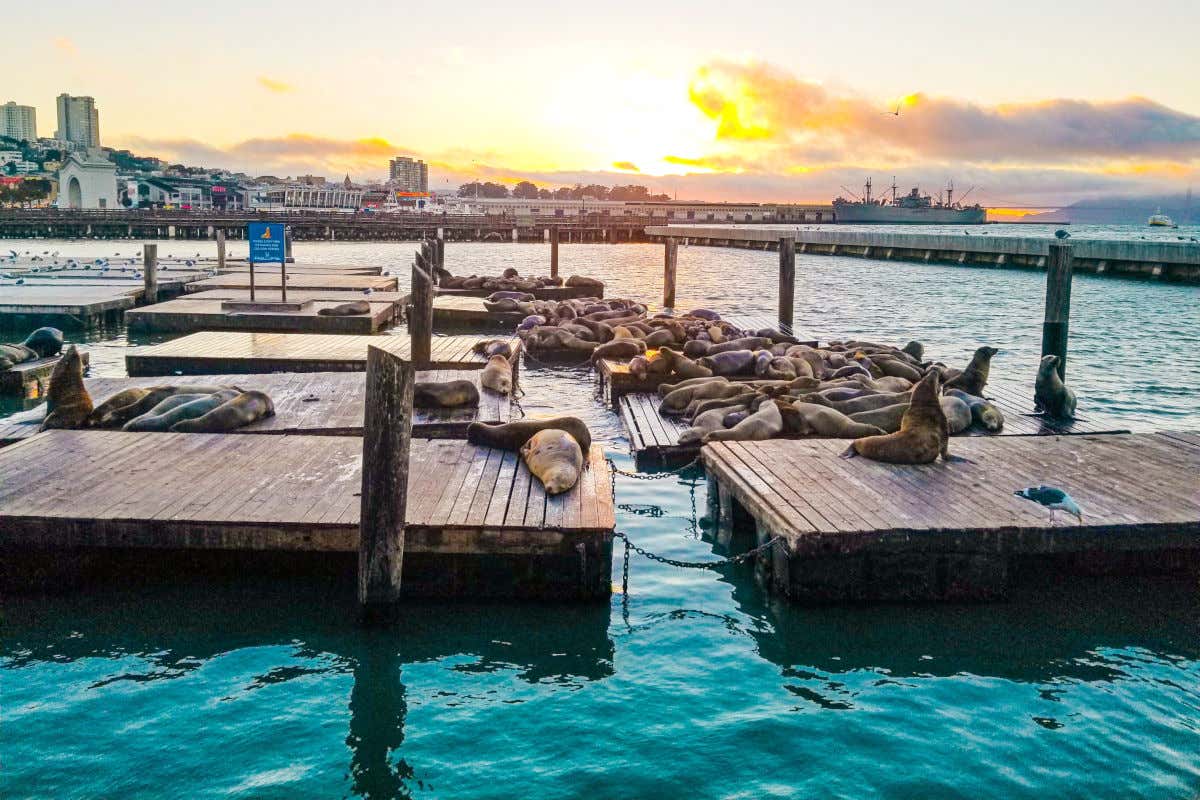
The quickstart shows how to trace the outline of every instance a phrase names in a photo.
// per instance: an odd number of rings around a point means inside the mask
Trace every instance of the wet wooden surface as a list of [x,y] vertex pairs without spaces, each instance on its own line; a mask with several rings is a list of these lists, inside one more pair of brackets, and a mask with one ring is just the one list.
[[[398,287],[397,278],[386,276],[297,272],[293,273],[289,270],[287,274],[287,289],[354,290],[372,289],[378,291],[396,291]],[[249,272],[237,271],[199,280],[191,283],[187,286],[189,293],[214,289],[249,289]],[[277,270],[264,270],[261,275],[256,265],[255,272],[255,288],[280,289],[280,277]]]
[[[130,329],[149,332],[188,332],[208,330],[238,331],[242,330],[344,334],[372,334],[396,322],[399,312],[397,303],[385,301],[376,302],[373,297],[360,294],[352,301],[318,300],[296,297],[289,293],[288,302],[307,302],[306,306],[299,310],[280,311],[246,310],[223,310],[221,299],[194,299],[190,296],[125,311],[125,320]],[[360,300],[366,300],[370,307],[369,313],[349,316],[322,316],[317,311]],[[256,293],[256,301],[267,301]]]

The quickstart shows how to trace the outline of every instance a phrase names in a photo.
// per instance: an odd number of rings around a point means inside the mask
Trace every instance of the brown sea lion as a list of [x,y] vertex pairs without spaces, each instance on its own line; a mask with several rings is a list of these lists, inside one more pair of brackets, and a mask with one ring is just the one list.
[[945,388],[955,388],[977,396],[983,396],[983,391],[988,379],[992,357],[999,352],[997,348],[982,346],[976,350],[967,368],[960,374],[945,382]]
[[661,329],[651,332],[641,338],[648,348],[656,349],[668,345],[677,343],[674,334],[669,330],[665,329]]
[[801,401],[827,406],[847,415],[881,408],[900,402],[910,402],[910,393],[881,393],[866,395],[839,402],[831,401],[817,393],[808,394],[801,397]]
[[783,429],[783,421],[779,408],[773,401],[760,403],[759,409],[731,428],[713,431],[702,438],[705,443],[715,441],[761,441],[779,436]]
[[649,351],[644,355],[635,356],[629,363],[630,373],[639,380],[645,380],[653,376],[664,378],[670,374],[672,361],[659,357],[657,351]]
[[711,370],[713,374],[725,376],[748,375],[752,374],[755,358],[754,351],[743,349],[724,351],[703,357],[697,360],[699,365]]
[[683,413],[689,404],[698,400],[730,397],[743,392],[746,388],[735,383],[709,381],[677,389],[664,396],[659,409],[663,415],[677,415]]
[[940,402],[940,377],[936,371],[931,371],[914,388],[910,405],[902,418],[900,430],[894,433],[867,437],[855,440],[842,456],[849,457],[860,455],[882,462],[901,464],[920,464],[934,462],[940,454],[944,461],[948,459],[948,423]]
[[317,314],[323,316],[348,316],[365,314],[370,313],[371,309],[369,303],[365,301],[354,301],[356,302],[345,303],[330,307],[318,309]]
[[515,451],[519,451],[530,437],[542,430],[555,429],[564,430],[576,440],[583,451],[590,451],[591,435],[585,423],[580,418],[563,416],[540,420],[524,420],[502,424],[491,425],[479,422],[471,423],[467,431],[467,441],[472,444]]
[[478,354],[483,354],[490,358],[496,355],[501,355],[507,358],[511,358],[512,354],[512,348],[509,342],[503,339],[489,339],[476,342],[472,347],[472,352]]
[[671,372],[684,379],[703,378],[709,377],[713,374],[711,370],[686,357],[680,352],[663,346],[659,351],[660,357],[669,361]]
[[[174,423],[169,429],[172,432],[199,433],[222,433],[232,431],[264,418],[273,416],[275,412],[271,398],[261,391],[246,391],[224,401],[203,415]],[[212,397],[220,397],[220,392]]]
[[99,427],[105,416],[113,412],[131,405],[143,399],[151,389],[142,387],[131,387],[118,392],[94,407],[86,422],[86,427]]
[[594,364],[602,359],[613,359],[622,360],[643,354],[646,350],[645,342],[630,338],[616,339],[600,345],[593,351],[591,359]]
[[918,362],[923,361],[924,349],[922,343],[914,340],[909,342],[902,348],[902,352],[906,353]]
[[508,359],[500,355],[490,357],[481,374],[480,383],[484,388],[506,395],[512,392],[513,383],[512,366]]
[[480,402],[479,392],[473,381],[465,380],[454,380],[445,382],[418,382],[414,384],[414,399],[413,404],[415,408],[447,408],[467,406],[478,406]]
[[1057,355],[1044,355],[1041,360],[1035,384],[1035,409],[1053,418],[1066,419],[1074,419],[1077,403],[1075,394],[1062,380],[1057,371],[1058,359]]
[[603,291],[605,284],[601,281],[591,278],[575,275],[573,275],[567,278],[565,285],[569,287],[585,289],[596,292],[598,295]]
[[545,429],[534,434],[521,447],[520,454],[530,472],[541,481],[548,495],[555,495],[569,490],[575,486],[583,469],[583,453],[580,445],[569,432],[559,429]]
[[165,399],[178,394],[211,394],[226,389],[242,390],[234,386],[223,386],[196,384],[192,385],[180,384],[148,387],[145,395],[133,403],[110,410],[99,419],[96,425],[103,428],[119,428],[129,421],[150,411]]
[[960,390],[954,389],[944,391],[944,395],[957,397],[966,403],[971,409],[973,422],[990,432],[997,432],[1003,429],[1004,417],[999,408],[984,398],[968,394]]
[[681,432],[677,440],[678,444],[684,445],[700,443],[707,434],[724,429],[724,419],[728,412],[727,408],[716,408],[697,415],[693,421],[691,427]]
[[798,401],[791,404],[792,408],[800,414],[801,422],[799,434],[827,438],[853,438],[882,433],[880,428],[855,421],[846,415],[829,407]]
[[84,426],[93,409],[93,403],[84,385],[82,359],[75,345],[68,345],[61,357],[55,364],[51,373],[50,384],[47,393],[47,415],[41,426],[40,430],[57,429],[72,429]]
[[898,377],[914,382],[919,381],[922,376],[922,372],[902,359],[880,355],[876,355],[873,360],[883,373],[883,376]]
[[193,393],[174,395],[165,399],[148,412],[129,421],[121,428],[125,431],[142,432],[161,432],[170,430],[177,423],[203,416],[242,393],[236,390],[226,389],[209,394]]

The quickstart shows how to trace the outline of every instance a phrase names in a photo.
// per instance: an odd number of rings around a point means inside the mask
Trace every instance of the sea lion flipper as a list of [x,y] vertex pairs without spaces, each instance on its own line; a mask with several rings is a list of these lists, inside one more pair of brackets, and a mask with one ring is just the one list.
[[845,459],[849,459],[857,457],[859,455],[855,447],[853,441],[844,452],[842,452],[839,457]]

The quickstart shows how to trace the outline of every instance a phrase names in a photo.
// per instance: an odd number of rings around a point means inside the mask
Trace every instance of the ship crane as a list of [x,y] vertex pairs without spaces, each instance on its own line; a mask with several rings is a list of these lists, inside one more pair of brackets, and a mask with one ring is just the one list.
[[970,193],[977,187],[973,184],[966,192],[961,195],[959,199],[960,205]]

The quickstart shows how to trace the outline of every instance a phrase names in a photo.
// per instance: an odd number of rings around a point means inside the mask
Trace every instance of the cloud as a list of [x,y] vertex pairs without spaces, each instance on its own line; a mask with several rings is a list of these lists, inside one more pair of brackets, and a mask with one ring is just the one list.
[[74,42],[69,38],[60,36],[53,39],[53,46],[57,49],[69,55],[73,56],[77,55],[78,51]]
[[271,92],[280,94],[293,92],[294,88],[291,84],[261,75],[256,78],[258,84],[265,89]]
[[346,140],[301,133],[293,133],[284,136],[252,138],[228,146],[220,147],[189,139],[159,139],[132,137],[121,144],[140,154],[151,155],[173,162],[227,169],[254,174],[296,175],[309,172],[334,176],[347,173],[363,177],[378,177],[386,173],[389,158],[411,151],[380,137]]
[[640,169],[636,165],[629,161],[615,161],[612,165],[614,169],[622,171],[633,172],[640,172]]
[[1200,159],[1200,117],[1177,111],[1141,96],[1106,102],[1060,99],[990,106],[918,93],[901,99],[899,115],[887,112],[897,104],[878,102],[853,93],[833,91],[817,83],[805,81],[769,64],[716,61],[699,68],[691,82],[688,94],[693,104],[716,124],[716,141],[762,159],[781,158],[808,148],[836,146],[845,157],[873,153],[880,157],[918,159],[939,158],[984,163],[1039,164],[1082,164],[1119,159],[1193,161]]

